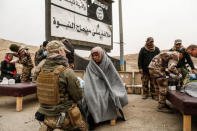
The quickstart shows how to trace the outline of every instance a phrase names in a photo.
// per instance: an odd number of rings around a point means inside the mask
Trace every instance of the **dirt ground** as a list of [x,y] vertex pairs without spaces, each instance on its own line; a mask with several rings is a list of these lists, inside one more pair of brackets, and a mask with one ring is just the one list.
[[[106,122],[99,125],[96,129],[98,131],[181,131],[182,129],[182,115],[177,111],[173,114],[169,114],[158,112],[156,110],[157,102],[153,100],[150,98],[146,100],[142,100],[140,95],[135,95],[131,94],[133,95],[128,95],[129,100],[129,104],[123,108],[128,121],[124,121],[118,120],[116,126],[110,126],[109,122]],[[38,131],[39,127],[39,122],[37,122],[34,118],[34,114],[38,108],[39,104],[36,98],[36,97],[35,93],[34,95],[30,95],[25,97],[23,103],[23,110],[20,112],[16,112],[15,107],[16,102],[15,104],[16,99],[13,97],[4,96],[0,96],[0,115],[2,115],[2,117],[0,117],[0,131]],[[197,131],[197,117],[193,115],[192,120],[192,131]]]

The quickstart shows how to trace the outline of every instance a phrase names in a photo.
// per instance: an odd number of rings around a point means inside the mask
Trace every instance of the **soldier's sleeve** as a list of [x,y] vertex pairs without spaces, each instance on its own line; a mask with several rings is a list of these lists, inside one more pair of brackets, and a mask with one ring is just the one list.
[[158,53],[157,54],[161,53],[160,52],[160,49],[158,47]]
[[184,53],[188,64],[190,65],[191,69],[195,69],[193,62],[190,56],[186,51],[185,53]]
[[46,60],[47,59],[42,60],[35,68],[34,72],[34,76],[35,80],[36,80],[39,74],[40,73],[43,66]]
[[168,66],[168,70],[173,73],[177,75],[179,74],[179,73],[176,67],[178,62],[178,61],[171,59],[170,61],[169,59]]
[[13,56],[18,57],[18,53],[13,53],[12,52]]
[[40,61],[44,58],[45,58],[44,53],[43,55],[43,50],[40,49],[36,52],[35,57],[35,64],[38,65]]
[[142,69],[142,65],[143,57],[143,50],[142,47],[139,53],[138,60],[138,69]]
[[29,56],[30,56],[30,53],[25,50],[22,52],[21,53],[21,57],[20,55],[21,58],[19,62],[20,64],[27,65]]
[[79,81],[74,73],[74,71],[70,69],[65,69],[63,73],[65,80],[66,83],[65,84],[67,85],[67,89],[69,93],[69,94],[74,102],[77,102],[82,99],[83,95],[83,91],[81,87],[80,88],[80,84]]

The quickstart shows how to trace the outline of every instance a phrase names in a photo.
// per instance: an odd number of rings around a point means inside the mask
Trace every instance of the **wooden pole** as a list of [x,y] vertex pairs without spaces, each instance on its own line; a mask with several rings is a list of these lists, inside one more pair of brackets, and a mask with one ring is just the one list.
[[16,100],[16,111],[21,111],[22,109],[22,107],[23,97],[17,97]]
[[183,115],[183,131],[191,131],[191,115]]

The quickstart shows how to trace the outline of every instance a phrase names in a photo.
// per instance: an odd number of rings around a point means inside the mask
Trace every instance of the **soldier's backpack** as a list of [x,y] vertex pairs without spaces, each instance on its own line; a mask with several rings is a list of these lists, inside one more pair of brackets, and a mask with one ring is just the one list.
[[56,68],[55,68],[53,72],[40,72],[38,76],[36,86],[37,84],[37,93],[38,99],[40,103],[52,105],[59,104],[60,102],[59,85],[59,76],[62,71],[65,70],[65,67],[61,65]]

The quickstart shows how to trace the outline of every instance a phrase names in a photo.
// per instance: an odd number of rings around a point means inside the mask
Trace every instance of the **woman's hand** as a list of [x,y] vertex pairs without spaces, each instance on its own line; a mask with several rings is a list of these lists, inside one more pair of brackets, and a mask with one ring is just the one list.
[[139,73],[141,73],[142,75],[143,71],[142,69],[141,69],[139,69]]

